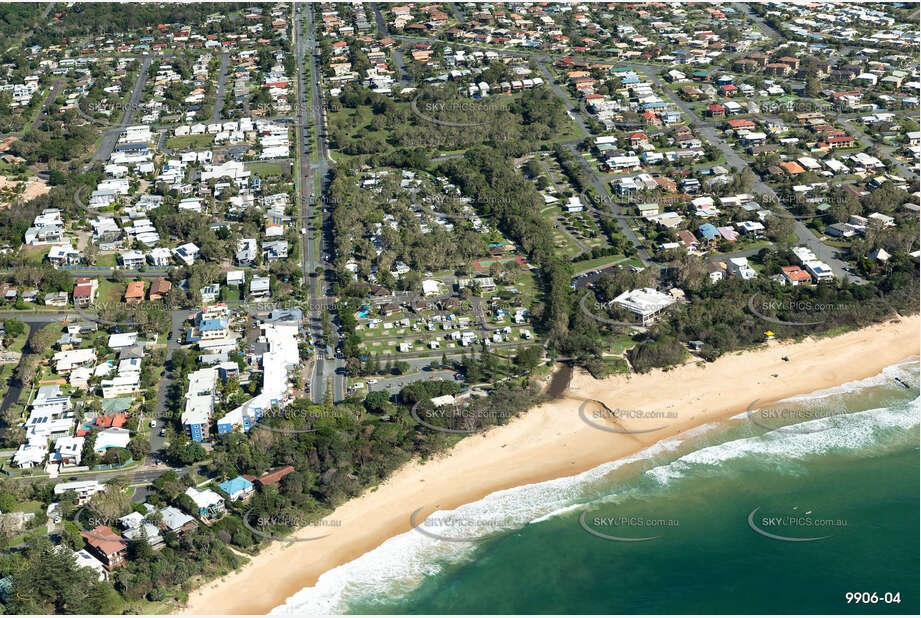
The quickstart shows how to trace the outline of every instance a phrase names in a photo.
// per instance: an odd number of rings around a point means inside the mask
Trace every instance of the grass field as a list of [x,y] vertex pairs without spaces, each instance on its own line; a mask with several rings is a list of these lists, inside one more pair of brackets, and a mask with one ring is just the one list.
[[246,162],[246,168],[252,173],[262,177],[281,175],[286,172],[285,165],[281,163],[273,162]]
[[193,135],[174,137],[167,139],[165,144],[166,148],[174,150],[182,150],[202,148],[209,146],[213,144],[214,136],[209,134]]

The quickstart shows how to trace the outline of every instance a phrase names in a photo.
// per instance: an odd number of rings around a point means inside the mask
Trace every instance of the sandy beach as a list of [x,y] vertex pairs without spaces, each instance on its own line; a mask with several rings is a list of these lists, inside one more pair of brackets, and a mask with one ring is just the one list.
[[[788,344],[772,343],[762,350],[725,355],[712,364],[690,363],[670,371],[597,380],[577,370],[564,396],[535,408],[505,426],[463,439],[451,452],[424,465],[416,463],[402,467],[386,483],[337,509],[327,518],[341,523],[335,528],[305,530],[293,536],[307,537],[328,534],[327,538],[307,543],[277,543],[240,570],[193,593],[183,614],[265,614],[304,587],[313,585],[321,574],[378,547],[384,540],[410,530],[410,514],[421,506],[423,516],[439,509],[453,509],[502,489],[574,475],[629,455],[659,441],[700,425],[745,411],[755,399],[760,405],[875,375],[885,367],[919,355],[919,317],[914,316],[839,336]],[[647,433],[621,434],[593,427],[580,418],[579,409],[588,399],[603,402],[610,410],[642,410],[648,418],[620,417],[619,427],[630,430],[656,429]],[[597,404],[590,403],[584,408],[589,420],[616,427],[594,413]]]

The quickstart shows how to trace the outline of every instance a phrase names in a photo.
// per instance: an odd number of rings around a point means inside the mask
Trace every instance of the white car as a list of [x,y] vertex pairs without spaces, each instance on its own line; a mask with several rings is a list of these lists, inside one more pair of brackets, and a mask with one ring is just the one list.
[[370,378],[372,379],[368,379],[367,382],[369,384],[374,384],[378,383],[378,380],[376,379]]
[[156,427],[156,422],[155,420],[151,420],[150,423],[150,427],[152,428]]

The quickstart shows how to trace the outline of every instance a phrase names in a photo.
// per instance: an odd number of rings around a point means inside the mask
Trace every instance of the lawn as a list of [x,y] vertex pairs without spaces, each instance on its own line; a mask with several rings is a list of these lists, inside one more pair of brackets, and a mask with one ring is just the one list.
[[168,138],[165,144],[166,148],[173,150],[182,150],[202,148],[212,145],[214,136],[209,134],[204,134],[200,135],[192,135]]
[[110,253],[106,254],[101,254],[97,256],[95,264],[96,266],[101,267],[114,268],[117,264],[117,257],[115,253]]
[[99,279],[99,289],[97,298],[97,302],[104,303],[116,303],[121,301],[124,295],[126,283],[118,283],[105,279]]
[[47,245],[33,246],[23,245],[21,249],[21,253],[27,261],[36,262],[42,262],[50,251],[51,247]]
[[279,176],[285,173],[285,167],[282,163],[272,162],[247,162],[246,167],[250,172],[261,177],[272,176]]
[[622,254],[617,254],[586,260],[578,261],[573,263],[573,269],[575,273],[596,269],[613,264],[627,261],[627,258]]

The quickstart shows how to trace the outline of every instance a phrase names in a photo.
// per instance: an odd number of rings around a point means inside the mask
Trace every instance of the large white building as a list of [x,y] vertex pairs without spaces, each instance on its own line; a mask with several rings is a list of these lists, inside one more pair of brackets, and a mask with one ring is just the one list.
[[264,323],[262,328],[269,350],[262,355],[263,380],[262,391],[253,398],[227,414],[217,421],[218,434],[227,433],[237,428],[247,431],[266,411],[275,407],[282,408],[291,400],[288,370],[300,363],[297,339],[299,326],[295,323]]
[[642,288],[625,291],[612,300],[610,304],[615,304],[628,310],[641,320],[642,324],[646,325],[653,322],[662,311],[676,302],[672,296],[650,288]]

